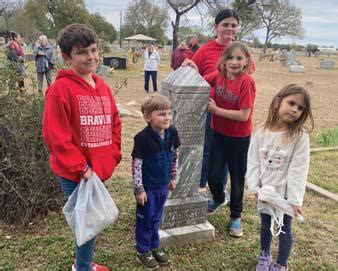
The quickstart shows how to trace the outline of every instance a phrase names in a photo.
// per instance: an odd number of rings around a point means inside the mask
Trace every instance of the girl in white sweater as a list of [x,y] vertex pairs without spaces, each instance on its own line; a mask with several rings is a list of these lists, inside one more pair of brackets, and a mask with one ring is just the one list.
[[[284,198],[292,207],[295,216],[302,214],[302,203],[305,190],[309,164],[309,133],[313,128],[313,119],[311,111],[310,98],[309,93],[302,87],[295,84],[290,84],[283,88],[273,99],[270,106],[268,117],[264,125],[256,131],[251,140],[248,155],[247,177],[249,189],[251,193],[257,194],[260,188],[267,186],[272,186],[278,194]],[[288,270],[287,261],[291,251],[292,243],[292,236],[291,227],[292,217],[286,214],[283,217],[283,224],[279,238],[279,249],[277,261],[272,263],[272,258],[270,252],[270,247],[272,239],[272,234],[270,230],[271,222],[271,206],[265,202],[258,201],[258,208],[261,218],[260,240],[261,238],[261,252],[258,263],[256,267],[256,271],[278,270]],[[304,126],[305,122],[309,119],[312,126],[307,130]]]

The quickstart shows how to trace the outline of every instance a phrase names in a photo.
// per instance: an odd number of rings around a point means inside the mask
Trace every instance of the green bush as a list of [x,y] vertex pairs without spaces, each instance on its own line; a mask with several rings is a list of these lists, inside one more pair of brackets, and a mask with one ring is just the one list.
[[48,210],[55,210],[60,208],[63,200],[60,188],[58,183],[50,170],[48,160],[48,153],[42,139],[41,128],[44,104],[44,96],[37,94],[30,94],[27,92],[20,95],[17,84],[17,74],[0,58],[0,207],[0,221],[6,223],[25,224],[30,221],[35,217],[47,214]]

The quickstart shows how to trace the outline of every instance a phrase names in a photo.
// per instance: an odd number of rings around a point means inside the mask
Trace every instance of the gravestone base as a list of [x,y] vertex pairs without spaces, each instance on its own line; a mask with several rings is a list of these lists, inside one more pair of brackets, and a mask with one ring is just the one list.
[[164,229],[159,230],[160,242],[161,247],[180,247],[190,243],[213,240],[215,235],[215,229],[207,220],[205,223],[197,224],[188,226],[178,227],[170,229]]

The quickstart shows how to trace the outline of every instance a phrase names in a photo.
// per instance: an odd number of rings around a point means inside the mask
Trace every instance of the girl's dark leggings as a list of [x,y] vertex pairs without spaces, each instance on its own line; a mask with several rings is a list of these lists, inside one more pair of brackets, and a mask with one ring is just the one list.
[[[287,264],[288,258],[291,252],[292,244],[292,232],[291,227],[292,221],[292,217],[286,214],[284,214],[283,224],[282,231],[279,236],[279,248],[277,262],[278,264],[286,266]],[[272,235],[270,230],[271,220],[271,216],[267,214],[260,213],[261,217],[261,228],[260,232],[261,252],[270,254],[270,247],[272,239]]]

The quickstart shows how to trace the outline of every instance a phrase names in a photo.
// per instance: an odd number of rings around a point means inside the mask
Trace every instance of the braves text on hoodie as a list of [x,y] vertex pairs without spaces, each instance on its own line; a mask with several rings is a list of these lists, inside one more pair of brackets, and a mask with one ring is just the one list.
[[119,118],[115,102],[109,88],[98,75],[92,74],[96,84],[95,89],[91,86],[71,69],[59,71],[55,81],[47,90],[45,108],[43,120],[43,137],[50,151],[50,165],[55,175],[77,182],[79,182],[83,170],[87,165],[91,166],[94,172],[99,176],[101,180],[106,180],[110,178],[114,169],[121,160],[121,122]]

